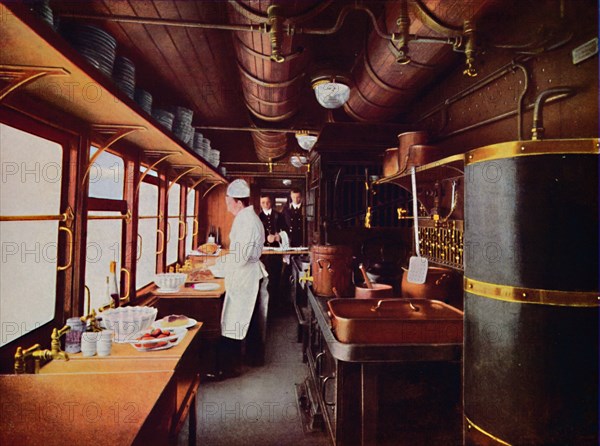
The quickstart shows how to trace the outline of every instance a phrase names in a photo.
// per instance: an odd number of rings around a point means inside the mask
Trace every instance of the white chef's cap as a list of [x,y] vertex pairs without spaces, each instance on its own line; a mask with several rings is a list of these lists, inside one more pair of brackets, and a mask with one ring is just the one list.
[[227,195],[233,198],[246,198],[250,196],[250,188],[248,184],[245,180],[241,179],[237,179],[230,183],[227,189]]

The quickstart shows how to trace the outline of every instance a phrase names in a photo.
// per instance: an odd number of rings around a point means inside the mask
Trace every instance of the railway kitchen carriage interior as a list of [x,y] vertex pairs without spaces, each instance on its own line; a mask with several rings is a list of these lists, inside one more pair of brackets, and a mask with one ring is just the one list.
[[125,445],[598,445],[598,2],[589,0],[242,0],[220,1],[146,0],[1,0],[0,5],[0,327],[0,445],[112,444]]

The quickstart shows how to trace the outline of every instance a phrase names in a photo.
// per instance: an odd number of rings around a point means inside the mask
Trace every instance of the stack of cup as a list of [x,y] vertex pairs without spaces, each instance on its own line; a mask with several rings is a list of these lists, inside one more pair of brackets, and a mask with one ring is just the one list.
[[97,351],[97,341],[99,337],[98,333],[94,332],[84,332],[81,336],[81,351],[84,357],[94,356]]
[[97,350],[98,356],[109,356],[111,352],[112,345],[113,331],[111,330],[102,330],[101,332],[97,333],[98,337],[97,344]]

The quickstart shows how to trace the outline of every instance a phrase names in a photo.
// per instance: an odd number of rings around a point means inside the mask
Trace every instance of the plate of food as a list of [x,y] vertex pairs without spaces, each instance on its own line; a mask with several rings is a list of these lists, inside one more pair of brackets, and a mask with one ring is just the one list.
[[184,315],[170,315],[154,322],[153,325],[154,328],[166,329],[177,328],[191,328],[197,324],[197,320],[188,317]]
[[152,328],[139,333],[134,340],[128,341],[135,349],[142,352],[163,350],[171,348],[179,344],[187,334],[187,329],[175,327],[173,328],[164,329],[158,328]]
[[210,271],[201,269],[202,270],[195,270],[189,273],[186,282],[189,283],[193,283],[205,281],[214,278],[213,274]]

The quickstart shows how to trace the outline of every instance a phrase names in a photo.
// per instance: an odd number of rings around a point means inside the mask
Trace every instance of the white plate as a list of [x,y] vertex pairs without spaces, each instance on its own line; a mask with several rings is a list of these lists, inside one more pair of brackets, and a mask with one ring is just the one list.
[[155,293],[161,294],[165,294],[176,293],[180,291],[180,288],[173,289],[157,288],[155,291]]
[[187,318],[189,319],[187,324],[185,325],[174,327],[163,327],[162,325],[164,321],[164,318],[154,322],[152,325],[155,328],[187,328],[185,329],[190,328],[196,325],[198,321],[192,318]]
[[220,284],[213,282],[206,282],[202,283],[195,283],[193,286],[194,289],[200,291],[209,291],[216,290],[220,288]]

